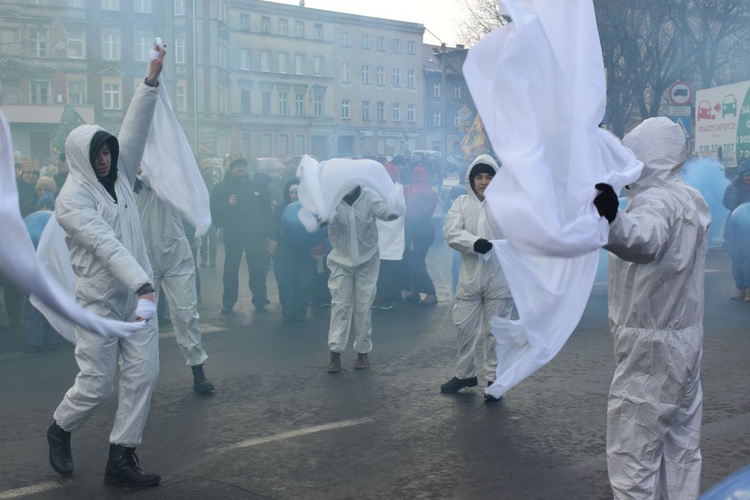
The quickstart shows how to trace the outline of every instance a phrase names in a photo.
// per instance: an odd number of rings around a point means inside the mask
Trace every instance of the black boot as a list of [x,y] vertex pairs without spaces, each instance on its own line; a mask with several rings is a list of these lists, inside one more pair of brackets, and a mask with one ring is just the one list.
[[70,441],[70,433],[65,431],[54,422],[48,427],[47,438],[49,446],[49,461],[52,468],[59,474],[65,477],[70,477],[74,472]]
[[105,484],[118,485],[139,486],[146,487],[155,486],[160,482],[161,478],[158,474],[144,473],[140,470],[138,459],[135,453],[135,448],[130,448],[114,444],[110,444],[109,458],[105,472]]
[[454,393],[458,391],[463,388],[473,387],[477,385],[478,381],[476,376],[466,379],[461,379],[454,377],[450,380],[441,386],[441,393]]
[[199,365],[191,366],[194,378],[194,385],[193,387],[194,391],[200,394],[205,394],[209,392],[214,390],[214,386],[206,377],[203,368],[203,364]]

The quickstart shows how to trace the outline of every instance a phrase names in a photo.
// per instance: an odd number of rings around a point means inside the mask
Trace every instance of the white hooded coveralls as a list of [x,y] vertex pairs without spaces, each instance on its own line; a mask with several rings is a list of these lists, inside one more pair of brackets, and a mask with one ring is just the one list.
[[698,498],[701,472],[700,434],[702,411],[702,392],[700,378],[703,330],[705,257],[710,220],[709,208],[699,192],[685,184],[679,176],[685,157],[685,140],[680,127],[665,117],[646,119],[622,140],[644,164],[641,177],[627,188],[629,200],[625,210],[619,212],[611,225],[606,249],[611,252],[609,263],[609,319],[614,338],[616,367],[609,394],[607,421],[607,456],[609,476],[615,498],[688,500]]
[[[135,292],[143,285],[151,282],[151,270],[141,229],[138,208],[132,191],[148,134],[159,89],[141,84],[136,91],[126,114],[119,137],[118,175],[114,187],[117,197],[116,203],[97,178],[89,159],[90,144],[95,133],[104,129],[95,125],[82,125],[72,131],[66,141],[66,152],[70,173],[56,201],[56,219],[65,231],[75,277],[75,291],[78,304],[99,315],[123,321],[134,321],[138,297]],[[128,338],[110,338],[76,327],[76,359],[80,370],[75,381],[54,413],[54,419],[61,428],[69,432],[80,429],[99,404],[111,396],[119,360],[121,356],[117,412],[109,443],[133,448],[140,444],[159,370],[158,332],[156,322],[152,322]]]
[[142,228],[154,277],[153,286],[157,293],[157,301],[160,288],[165,293],[176,339],[188,366],[202,365],[207,357],[202,345],[199,321],[195,275],[195,263],[190,246],[185,233],[182,216],[174,206],[160,199],[152,188],[147,175],[140,175],[143,185],[136,195]]
[[331,296],[331,314],[328,341],[329,349],[334,352],[344,352],[349,338],[349,332],[353,322],[355,340],[353,346],[356,353],[367,354],[372,348],[372,327],[371,308],[375,295],[380,263],[378,245],[378,234],[376,219],[387,220],[389,215],[387,204],[375,193],[365,188],[351,206],[343,200],[337,205],[328,225],[328,234],[332,249],[327,260],[331,273],[328,283]]
[[474,251],[474,244],[480,237],[489,241],[503,239],[502,233],[492,217],[486,202],[480,200],[470,184],[471,171],[479,164],[487,165],[498,171],[497,162],[490,156],[485,154],[477,157],[466,172],[466,184],[467,194],[459,196],[453,203],[446,216],[444,227],[447,242],[450,247],[461,252],[461,261],[452,316],[458,335],[456,378],[465,379],[476,376],[476,349],[480,336],[483,342],[485,380],[495,381],[497,362],[495,344],[496,340],[491,330],[489,321],[494,316],[510,318],[513,308],[513,300],[495,251],[483,255]]

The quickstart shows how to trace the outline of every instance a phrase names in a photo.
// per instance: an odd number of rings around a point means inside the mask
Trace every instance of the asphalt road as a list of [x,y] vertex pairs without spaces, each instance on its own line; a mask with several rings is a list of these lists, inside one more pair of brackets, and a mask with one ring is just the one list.
[[[612,342],[606,318],[606,295],[594,293],[579,325],[558,357],[507,394],[499,404],[485,404],[480,387],[453,395],[440,394],[438,386],[453,375],[455,333],[450,318],[450,249],[439,243],[430,252],[429,269],[438,288],[438,306],[400,304],[388,311],[375,311],[371,370],[355,371],[352,347],[344,354],[341,374],[326,374],[328,309],[313,310],[306,325],[282,323],[272,273],[268,273],[272,303],[267,314],[254,314],[245,288],[236,315],[220,316],[221,268],[202,268],[204,346],[210,357],[205,371],[218,388],[212,396],[198,396],[191,391],[191,375],[168,328],[161,331],[161,371],[142,445],[137,450],[143,469],[163,475],[160,486],[143,490],[105,486],[103,479],[115,401],[106,402],[72,441],[76,472],[70,480],[57,476],[48,465],[45,433],[53,411],[77,373],[72,347],[26,356],[19,330],[0,330],[0,418],[2,433],[0,498],[71,499],[105,498],[338,499],[611,499],[605,463],[605,421],[607,394],[613,370]],[[750,462],[750,401],[747,384],[750,304],[728,300],[733,290],[728,258],[721,249],[708,254],[704,356],[703,491]]]

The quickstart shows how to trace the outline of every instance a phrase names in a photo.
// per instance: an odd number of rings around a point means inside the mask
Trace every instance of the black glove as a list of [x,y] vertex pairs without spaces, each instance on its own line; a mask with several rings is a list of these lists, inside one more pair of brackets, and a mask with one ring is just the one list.
[[606,218],[610,224],[615,220],[619,206],[619,200],[617,195],[611,185],[604,183],[598,183],[594,187],[600,191],[594,199],[594,203],[600,215]]
[[484,254],[490,251],[493,247],[492,243],[485,239],[481,238],[474,243],[473,247],[474,251],[479,253]]

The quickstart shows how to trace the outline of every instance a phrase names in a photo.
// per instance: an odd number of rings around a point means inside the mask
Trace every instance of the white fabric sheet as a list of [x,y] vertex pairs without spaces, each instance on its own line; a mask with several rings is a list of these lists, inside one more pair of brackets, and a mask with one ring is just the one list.
[[328,223],[337,206],[347,193],[358,186],[373,190],[386,202],[390,214],[400,216],[405,215],[405,202],[402,184],[393,182],[384,166],[377,161],[364,159],[359,160],[335,158],[322,162],[318,162],[306,154],[300,162],[297,173],[300,180],[298,191],[299,200],[302,206],[299,212],[299,218],[309,232],[317,230],[320,223]]
[[0,245],[0,271],[25,293],[32,293],[52,310],[62,317],[83,327],[107,337],[128,337],[143,326],[138,323],[130,323],[117,321],[97,316],[83,309],[76,304],[74,296],[67,288],[67,284],[56,280],[40,263],[31,240],[21,216],[18,204],[18,194],[14,174],[13,151],[9,126],[0,110],[0,225],[3,229],[3,241]]
[[639,177],[642,165],[613,135],[598,127],[603,118],[606,101],[603,64],[592,0],[547,1],[541,0],[507,0],[502,7],[513,21],[489,34],[469,51],[463,73],[494,149],[503,166],[485,193],[496,223],[503,228],[507,241],[493,242],[516,303],[519,320],[492,319],[499,362],[496,381],[486,392],[497,398],[556,356],[578,323],[590,295],[598,261],[598,249],[607,242],[608,222],[599,216],[593,203],[597,182],[609,182],[616,191]]

